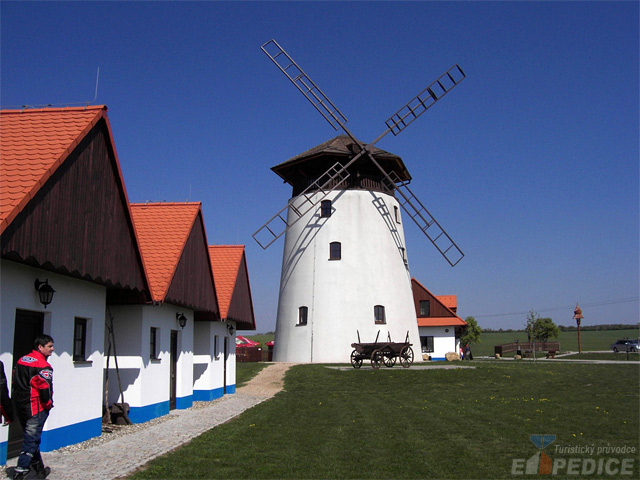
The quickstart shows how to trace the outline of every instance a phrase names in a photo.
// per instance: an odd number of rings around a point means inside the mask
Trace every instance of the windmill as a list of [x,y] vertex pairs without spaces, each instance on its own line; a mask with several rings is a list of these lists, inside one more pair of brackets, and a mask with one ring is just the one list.
[[[287,204],[252,235],[264,250],[286,233],[278,309],[274,357],[275,361],[346,361],[357,332],[371,337],[382,330],[384,337],[404,337],[407,330],[414,343],[419,339],[408,268],[402,222],[398,207],[402,208],[451,266],[455,266],[465,255],[408,186],[411,178],[401,158],[379,149],[374,145],[389,133],[397,135],[462,81],[466,76],[458,64],[452,67],[385,121],[386,129],[372,142],[364,144],[346,128],[347,119],[275,40],[270,40],[260,48],[311,103],[335,130],[341,130],[345,133],[271,169],[293,186],[293,195]],[[327,247],[328,261],[317,250]],[[347,255],[341,256],[345,246]]]

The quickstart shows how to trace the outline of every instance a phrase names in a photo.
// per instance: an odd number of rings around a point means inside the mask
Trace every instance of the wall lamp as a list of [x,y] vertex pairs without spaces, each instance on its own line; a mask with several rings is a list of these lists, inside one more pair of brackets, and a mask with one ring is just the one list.
[[47,305],[51,303],[55,291],[48,283],[48,278],[43,282],[41,282],[36,278],[34,285],[37,292],[39,296],[39,300],[46,310]]
[[176,313],[176,318],[181,329],[185,329],[184,328],[186,325],[187,321],[187,317],[182,313]]

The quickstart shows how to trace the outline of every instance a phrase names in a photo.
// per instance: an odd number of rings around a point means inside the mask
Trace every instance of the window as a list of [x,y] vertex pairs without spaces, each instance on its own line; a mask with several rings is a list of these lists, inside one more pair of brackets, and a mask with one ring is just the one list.
[[434,336],[421,336],[420,339],[421,343],[422,353],[430,353],[434,352]]
[[330,245],[330,260],[340,260],[341,258],[341,243],[339,242],[331,242]]
[[73,361],[86,361],[86,350],[87,328],[87,319],[75,317],[74,322],[74,331],[73,354]]
[[158,328],[151,327],[150,332],[150,360],[158,360]]
[[399,208],[396,206],[394,206],[394,214],[396,223],[401,223],[400,220],[400,215]]
[[374,305],[374,313],[375,323],[378,324],[386,324],[385,309],[385,307],[380,305],[376,305],[375,307]]
[[305,325],[307,324],[308,312],[308,307],[306,306],[303,306],[299,307],[299,312],[298,321],[297,325]]
[[332,201],[330,200],[323,200],[321,203],[321,217],[330,217],[332,213]]
[[214,335],[214,343],[213,350],[214,360],[218,360],[219,356],[218,343],[218,335]]
[[430,316],[430,301],[428,300],[420,300],[420,317],[426,317]]

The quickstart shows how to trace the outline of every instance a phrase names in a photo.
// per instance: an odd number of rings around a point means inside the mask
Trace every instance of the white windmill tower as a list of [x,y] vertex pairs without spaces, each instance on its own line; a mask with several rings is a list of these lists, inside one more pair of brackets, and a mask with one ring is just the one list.
[[263,45],[262,49],[333,127],[345,133],[272,168],[280,176],[293,187],[292,199],[252,236],[265,249],[286,233],[285,238],[274,350],[274,361],[331,363],[348,361],[356,335],[364,341],[372,342],[374,338],[419,341],[400,207],[404,210],[453,267],[465,256],[408,187],[411,178],[401,158],[373,146],[389,132],[396,135],[464,79],[464,72],[456,64],[386,121],[387,129],[371,143],[363,144],[345,126],[346,118],[274,39]]

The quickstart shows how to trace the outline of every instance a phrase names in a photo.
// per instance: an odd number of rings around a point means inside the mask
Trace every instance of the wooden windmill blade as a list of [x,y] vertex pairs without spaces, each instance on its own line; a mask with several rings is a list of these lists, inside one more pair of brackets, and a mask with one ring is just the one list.
[[[371,150],[374,145],[390,132],[397,135],[456,86],[465,78],[465,74],[457,64],[452,67],[401,108],[386,121],[387,129],[372,142],[366,145],[360,142],[346,127],[347,119],[333,103],[284,50],[275,40],[271,40],[260,47],[336,131],[340,127],[361,150],[343,166],[339,164],[334,165],[300,195],[295,200],[302,198],[301,205],[296,206],[291,201],[258,230],[252,237],[265,249],[281,236],[306,213],[319,203],[332,191],[339,187],[349,175],[347,169],[362,156],[367,156],[380,171],[387,182],[388,189],[399,193],[402,198],[400,205],[451,266],[455,266],[465,255],[408,187],[408,183],[397,178],[392,178],[373,156]],[[284,217],[287,209],[291,209],[296,215],[292,221]],[[315,195],[319,190],[323,195]]]

